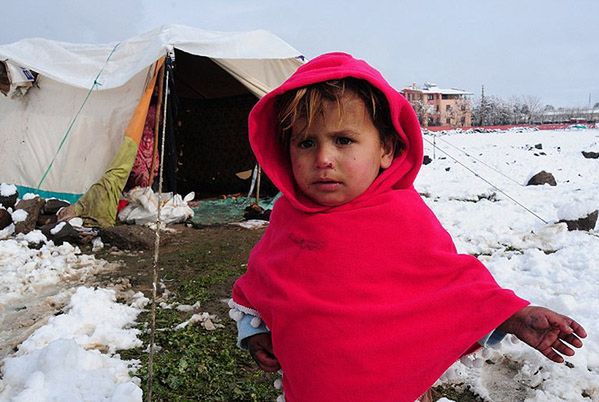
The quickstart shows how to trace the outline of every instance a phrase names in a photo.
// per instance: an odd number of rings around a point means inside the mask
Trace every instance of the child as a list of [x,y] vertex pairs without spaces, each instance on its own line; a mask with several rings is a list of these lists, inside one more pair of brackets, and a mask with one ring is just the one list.
[[423,159],[422,138],[418,121],[409,103],[368,64],[343,53],[330,53],[306,63],[283,84],[260,100],[249,117],[250,143],[265,172],[283,193],[273,209],[269,227],[250,255],[248,271],[233,285],[232,317],[237,318],[241,345],[247,347],[261,368],[267,371],[283,370],[283,390],[287,402],[350,401],[415,401],[461,356],[478,348],[477,341],[511,332],[555,362],[575,353],[569,345],[581,348],[585,330],[573,320],[541,307],[533,307],[510,291],[499,287],[486,269],[475,257],[457,254],[452,240],[412,186]]

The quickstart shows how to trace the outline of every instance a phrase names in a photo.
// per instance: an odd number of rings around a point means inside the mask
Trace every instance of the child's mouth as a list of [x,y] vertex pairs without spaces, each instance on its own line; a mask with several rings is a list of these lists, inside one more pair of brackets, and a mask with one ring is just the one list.
[[322,191],[333,191],[337,189],[341,184],[341,182],[329,179],[318,179],[314,184],[316,187]]

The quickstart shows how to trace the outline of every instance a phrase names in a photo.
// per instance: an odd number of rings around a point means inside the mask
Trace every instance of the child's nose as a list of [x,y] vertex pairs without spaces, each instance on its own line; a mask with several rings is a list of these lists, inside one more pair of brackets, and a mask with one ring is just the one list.
[[316,158],[316,164],[317,168],[321,169],[328,168],[334,168],[334,153],[331,147],[326,146],[322,146],[318,148]]

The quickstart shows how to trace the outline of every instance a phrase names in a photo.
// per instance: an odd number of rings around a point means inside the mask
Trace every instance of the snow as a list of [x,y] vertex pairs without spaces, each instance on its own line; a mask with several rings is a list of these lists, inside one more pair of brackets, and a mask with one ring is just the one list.
[[[585,327],[589,335],[575,356],[567,358],[568,365],[551,362],[535,350],[509,336],[498,346],[485,349],[454,364],[440,380],[441,384],[468,387],[488,401],[599,401],[599,295],[598,225],[590,232],[571,231],[559,220],[580,218],[599,208],[599,160],[583,158],[581,151],[599,150],[599,129],[582,130],[538,131],[514,130],[509,132],[436,134],[436,149],[426,142],[425,153],[435,157],[431,164],[423,166],[415,186],[452,236],[460,252],[475,254],[489,269],[500,284],[537,305],[543,305],[574,318]],[[69,283],[75,283],[101,269],[104,263],[66,243],[58,247],[37,232],[0,240],[0,360],[3,345],[15,337],[5,333],[12,318],[18,324],[34,304],[68,302],[65,313],[50,317],[45,324],[21,339],[18,351],[0,362],[0,402],[37,400],[142,401],[142,393],[137,379],[130,377],[137,363],[122,361],[116,352],[141,345],[132,324],[148,300],[139,293],[126,304],[116,303],[114,291],[81,287],[57,292]],[[528,178],[542,170],[553,173],[558,186],[525,186]],[[199,313],[179,326],[212,322],[208,313]],[[29,249],[28,244],[42,242],[40,250]],[[197,311],[195,306],[178,306],[183,310]],[[9,237],[15,229],[12,224],[3,236]],[[459,159],[458,163],[443,152]],[[432,142],[432,134],[425,137]],[[541,142],[542,149],[534,148]],[[43,298],[49,292],[51,299]]]
[[66,222],[60,222],[54,227],[50,230],[50,233],[53,235],[55,235],[61,231],[66,224]]
[[[79,287],[71,299],[66,313],[50,318],[47,324],[36,331],[21,345],[15,356],[4,359],[3,378],[0,382],[0,401],[50,401],[54,400],[93,401],[100,401],[104,400],[142,402],[142,391],[139,385],[139,380],[130,377],[129,371],[140,363],[137,361],[122,361],[114,351],[141,346],[141,341],[137,338],[138,330],[126,328],[135,320],[141,309],[117,303],[114,290],[98,289]],[[107,349],[108,353],[102,353],[99,349]]]
[[17,191],[16,186],[12,184],[0,183],[0,196],[7,197],[14,195]]
[[13,222],[16,224],[17,223],[25,221],[27,218],[28,214],[25,210],[19,209],[18,209],[11,214]]
[[[459,251],[475,254],[489,269],[500,285],[511,289],[534,304],[548,307],[575,319],[584,326],[589,335],[584,341],[585,345],[575,356],[565,359],[570,365],[552,363],[535,350],[520,342],[503,341],[499,350],[492,350],[491,364],[484,363],[486,358],[468,366],[458,361],[439,382],[450,384],[467,384],[478,394],[493,401],[513,400],[544,401],[566,400],[571,401],[599,401],[599,312],[599,263],[596,256],[599,245],[598,223],[592,232],[568,231],[566,225],[557,223],[560,219],[579,219],[599,208],[599,161],[584,158],[581,152],[596,149],[599,142],[599,129],[570,131],[566,130],[488,133],[484,134],[452,133],[437,136],[434,162],[423,167],[415,186],[452,236]],[[558,186],[525,186],[528,178],[541,170],[553,173]],[[426,136],[425,154],[433,155],[432,136]],[[482,179],[469,172],[466,167],[476,172]],[[533,148],[541,142],[542,149]]]

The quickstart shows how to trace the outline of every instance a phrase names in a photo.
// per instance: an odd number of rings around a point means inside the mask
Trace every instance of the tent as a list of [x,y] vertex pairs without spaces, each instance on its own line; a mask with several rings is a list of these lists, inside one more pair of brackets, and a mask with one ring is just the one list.
[[[0,46],[0,107],[0,182],[16,184],[20,193],[33,192],[44,196],[76,201],[115,164],[130,167],[130,156],[139,142],[153,89],[161,84],[159,71],[166,61],[174,59],[173,78],[168,96],[177,93],[179,114],[170,122],[177,133],[173,164],[177,181],[185,191],[223,192],[222,180],[240,180],[231,172],[252,169],[254,161],[247,140],[247,113],[259,97],[280,84],[303,63],[303,55],[271,33],[262,30],[247,32],[217,32],[176,25],[168,25],[124,41],[105,45],[68,43],[35,38]],[[204,175],[203,182],[193,180]]]

